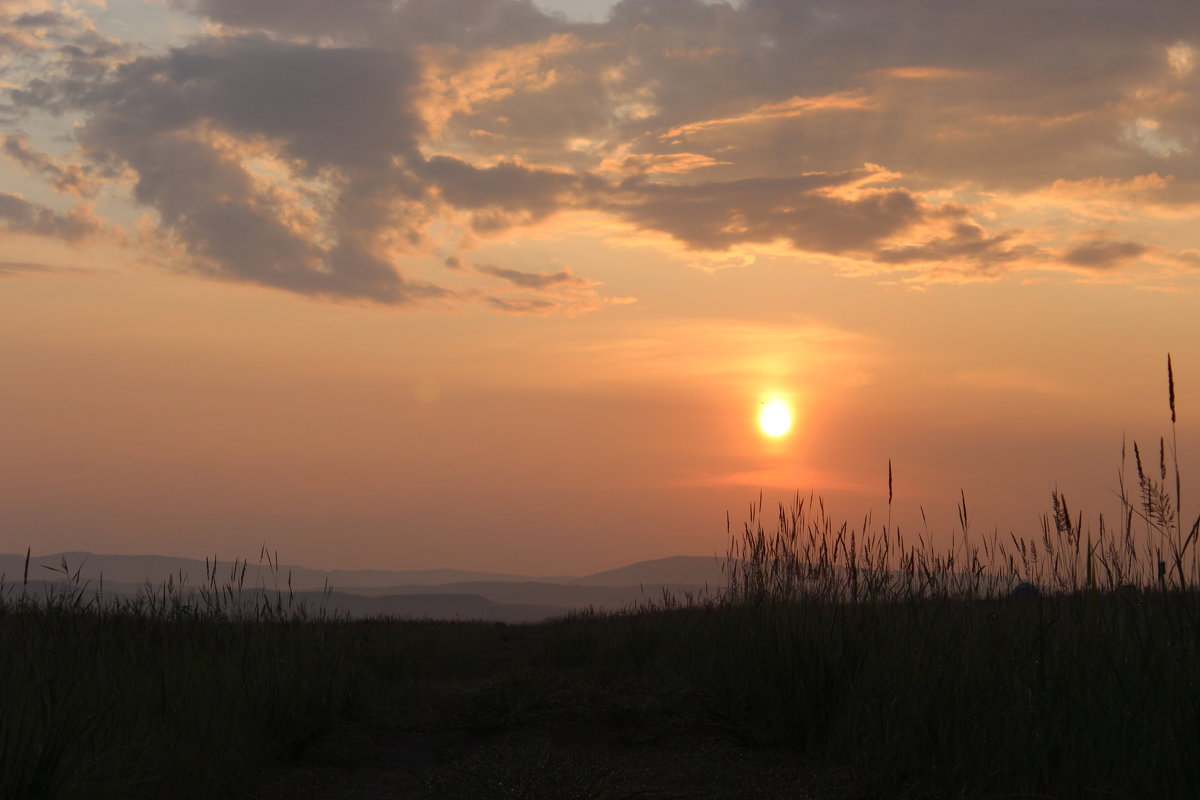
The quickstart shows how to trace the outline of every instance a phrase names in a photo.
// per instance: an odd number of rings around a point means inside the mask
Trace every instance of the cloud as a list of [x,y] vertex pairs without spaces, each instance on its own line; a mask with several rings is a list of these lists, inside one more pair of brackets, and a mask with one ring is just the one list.
[[576,276],[566,269],[554,273],[542,272],[528,272],[486,264],[476,264],[474,268],[479,272],[503,279],[519,287],[530,289],[545,289],[565,285],[587,285],[587,281]]
[[766,466],[728,472],[706,473],[693,470],[681,476],[663,481],[661,486],[674,488],[747,487],[753,490],[774,489],[794,491],[797,486],[819,487],[821,491],[864,491],[874,487],[875,476],[868,480],[844,471],[808,465],[792,465],[788,466]]
[[515,45],[542,38],[554,31],[567,27],[561,22],[542,13],[528,0],[355,0],[330,3],[325,0],[292,0],[285,4],[272,0],[170,0],[173,6],[191,11],[221,25],[233,28],[328,38],[343,43],[378,46],[409,47],[433,42],[449,43],[468,48]]
[[620,154],[607,158],[598,167],[599,172],[615,172],[630,176],[655,173],[662,174],[682,174],[709,167],[720,166],[730,166],[734,162],[717,160],[707,155],[692,153],[671,153],[667,154],[646,154],[628,155]]
[[1182,264],[1187,267],[1195,269],[1200,269],[1200,250],[1188,250],[1177,254],[1176,258],[1177,262]]
[[663,232],[695,249],[722,251],[742,243],[768,244],[781,240],[802,251],[833,253],[868,249],[923,218],[920,200],[906,190],[880,189],[845,198],[829,190],[851,183],[861,172],[835,173],[815,173],[783,178],[761,178],[680,185],[632,180],[621,184],[603,207],[640,228]]
[[59,161],[33,148],[27,136],[22,134],[12,135],[0,135],[0,150],[4,155],[22,166],[29,172],[43,175],[57,191],[68,193],[80,198],[93,196],[99,187],[92,178],[90,168],[83,164]]
[[26,108],[37,107],[59,113],[66,111],[94,81],[130,54],[130,48],[123,43],[100,34],[91,19],[83,12],[66,4],[42,2],[7,2],[0,6],[0,90],[6,90],[8,100],[0,102],[0,124],[14,124]]
[[874,258],[877,263],[902,267],[925,267],[931,271],[931,276],[944,277],[948,265],[960,265],[960,272],[978,277],[992,277],[1022,264],[1039,264],[1046,260],[1044,252],[1036,246],[1016,241],[1021,231],[1011,230],[990,235],[984,228],[968,218],[965,209],[951,207],[929,215],[937,228],[937,217],[944,215],[949,225],[945,232],[934,235],[918,244],[908,244],[884,247],[875,254]]
[[[430,255],[470,251],[471,243],[577,211],[597,212],[697,254],[767,250],[822,256],[867,274],[902,268],[918,279],[954,270],[991,277],[1033,262],[1097,270],[1116,269],[1152,248],[1179,249],[1151,232],[1121,229],[1120,239],[1064,246],[1151,201],[1156,215],[1191,216],[1200,200],[1200,78],[1192,65],[1200,37],[1200,12],[1190,0],[1163,0],[1150,15],[1135,0],[1111,0],[1100,15],[1061,1],[973,4],[967,14],[959,0],[899,4],[878,0],[623,1],[601,24],[576,23],[544,13],[528,0],[172,0],[171,4],[208,22],[203,33],[161,53],[105,38],[83,12],[66,5],[10,1],[0,4],[0,45],[13,55],[3,73],[6,156],[62,191],[88,198],[100,181],[129,184],[133,203],[154,212],[160,230],[186,257],[173,267],[314,296],[414,305],[494,299],[497,310],[533,314],[560,300],[503,298],[444,272],[432,280],[456,280],[454,291],[421,276]],[[16,132],[18,121],[54,116],[75,122],[71,162],[46,155],[59,150]],[[84,219],[9,202],[5,226],[67,237]],[[489,273],[536,294],[549,288]]]
[[484,305],[496,311],[519,316],[546,316],[559,315],[572,317],[609,307],[636,303],[636,298],[628,297],[606,297],[600,295],[590,287],[582,291],[550,295],[529,294],[513,296],[483,295],[482,300]]
[[[439,134],[446,121],[456,115],[470,116],[480,106],[496,103],[519,92],[541,93],[551,88],[559,81],[559,71],[550,65],[582,47],[579,39],[571,34],[559,33],[542,40],[508,47],[487,47],[482,52],[466,53],[453,46],[428,46],[424,52],[423,89],[419,103],[420,112],[431,135]],[[472,132],[487,135],[486,131]]]
[[1076,246],[1063,253],[1062,260],[1068,264],[1093,270],[1111,270],[1146,253],[1148,249],[1145,245],[1130,241],[1097,240]]
[[516,315],[545,315],[553,313],[559,310],[559,304],[549,298],[535,297],[528,297],[506,298],[495,296],[486,296],[483,301],[488,305],[497,310]]
[[883,68],[871,73],[872,77],[883,79],[916,80],[949,80],[976,77],[977,73],[971,71],[936,67],[911,66]]
[[1079,180],[1055,180],[1044,193],[1029,193],[1029,203],[1040,203],[1094,219],[1115,221],[1134,216],[1152,216],[1163,218],[1183,216],[1190,219],[1196,212],[1196,203],[1186,199],[1194,193],[1194,187],[1184,185],[1172,175],[1163,175],[1154,172],[1122,180],[1113,180],[1097,177]]
[[52,267],[44,264],[32,262],[4,262],[0,261],[0,277],[9,277],[26,273],[39,273],[54,272],[59,271]]
[[1071,393],[1071,389],[1058,379],[1014,367],[997,367],[967,370],[956,374],[954,380],[970,387],[990,393],[1001,392],[1014,392],[1047,395],[1066,395]]
[[112,79],[101,83],[82,102],[93,115],[82,136],[92,146],[106,145],[127,156],[126,140],[183,130],[204,121],[232,135],[244,138],[264,137],[285,157],[297,160],[306,171],[315,172],[325,167],[378,169],[388,167],[395,156],[412,155],[422,125],[411,106],[411,94],[418,79],[417,65],[406,53],[379,49],[325,47],[277,41],[259,36],[206,38],[158,57],[144,57],[120,69]]
[[658,137],[663,140],[685,138],[694,134],[727,125],[750,124],[794,118],[817,112],[835,110],[853,110],[867,108],[870,100],[860,91],[847,91],[819,97],[792,97],[785,100],[764,104],[739,115],[690,123],[670,129]]
[[428,219],[422,203],[425,188],[403,165],[413,155],[421,124],[406,97],[417,77],[416,65],[402,53],[307,46],[252,37],[202,40],[163,56],[137,59],[92,90],[84,105],[92,113],[77,135],[85,151],[96,163],[134,171],[133,198],[156,211],[163,228],[175,236],[194,260],[191,268],[218,277],[247,281],[313,295],[405,303],[450,296],[448,290],[401,276],[394,267],[395,255],[418,245]]
[[557,314],[575,316],[611,306],[634,304],[637,298],[604,296],[599,293],[600,283],[573,274],[569,268],[553,271],[530,272],[483,263],[474,265],[474,271],[504,280],[524,293],[516,295],[500,295],[489,293],[480,296],[485,306],[508,314],[546,316]]
[[57,238],[72,243],[77,243],[97,233],[102,226],[88,207],[77,207],[64,214],[58,212],[46,206],[27,200],[21,196],[0,191],[0,229],[13,233]]
[[436,156],[414,167],[419,175],[438,188],[440,197],[455,207],[472,211],[473,229],[483,232],[495,232],[515,225],[528,224],[546,218],[571,201],[571,195],[577,193],[587,180],[563,171],[534,167],[511,161],[505,161],[492,166],[478,167],[460,159],[444,156]]
[[810,320],[799,319],[782,323],[745,322],[719,318],[710,318],[693,321],[657,322],[638,321],[605,340],[551,342],[555,364],[577,365],[578,369],[567,375],[573,382],[602,384],[656,382],[668,373],[684,383],[717,381],[740,390],[762,385],[823,386],[823,391],[864,386],[868,380],[867,368],[877,344],[867,337]]

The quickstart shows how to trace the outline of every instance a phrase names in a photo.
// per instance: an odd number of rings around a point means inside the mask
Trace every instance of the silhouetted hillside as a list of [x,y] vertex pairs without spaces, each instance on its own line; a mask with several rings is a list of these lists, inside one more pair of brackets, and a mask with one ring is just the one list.
[[725,585],[725,577],[721,569],[725,559],[712,556],[675,556],[666,558],[638,562],[624,567],[587,576],[574,581],[575,585],[596,586],[631,586],[651,584],[668,584],[702,586],[707,584],[712,588],[717,588]]
[[[311,608],[356,617],[391,615],[401,617],[437,619],[471,619],[512,622],[538,621],[565,614],[571,610],[618,610],[663,599],[664,592],[679,598],[716,592],[723,584],[719,561],[713,558],[681,556],[644,562],[579,578],[557,576],[537,579],[528,576],[447,569],[415,571],[363,570],[321,570],[285,565],[273,571],[267,564],[245,564],[219,561],[215,573],[218,587],[241,585],[248,604],[260,591],[289,593],[289,574],[294,601],[305,601]],[[104,601],[130,598],[170,581],[189,602],[198,601],[195,592],[206,585],[209,566],[202,560],[157,556],[100,555],[72,551],[30,558],[27,591],[39,597],[63,588],[67,575],[78,576],[77,585],[89,600],[102,590]],[[24,577],[25,555],[0,555],[0,575],[4,576],[7,595],[20,592]]]

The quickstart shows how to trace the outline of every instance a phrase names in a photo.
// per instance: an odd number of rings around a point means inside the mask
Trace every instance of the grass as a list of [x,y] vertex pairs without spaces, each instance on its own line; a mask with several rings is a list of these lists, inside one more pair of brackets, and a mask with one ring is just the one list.
[[339,669],[339,647],[312,647],[334,631],[333,625],[262,617],[258,620],[144,603],[106,607],[85,603],[79,591],[68,591],[36,602],[27,598],[0,605],[0,675],[0,797],[13,798],[135,796],[161,797],[163,783],[187,785],[190,796],[222,797],[234,791],[246,768],[276,756],[294,732],[316,727],[346,709],[355,673]]
[[[824,796],[967,797],[1192,797],[1200,788],[1200,600],[1195,524],[1186,523],[1174,431],[1176,415],[1173,368],[1167,362],[1172,434],[1160,440],[1158,464],[1148,468],[1139,445],[1119,489],[1120,517],[1115,527],[1101,517],[1092,530],[1056,491],[1039,535],[1029,538],[973,535],[965,497],[959,507],[960,528],[950,547],[935,551],[925,531],[912,542],[888,523],[835,524],[817,497],[799,498],[766,517],[760,500],[739,532],[730,531],[729,587],[719,598],[664,602],[616,614],[581,614],[535,626],[336,619],[294,602],[286,586],[247,589],[236,571],[190,592],[174,581],[119,604],[105,604],[63,564],[61,588],[37,597],[25,591],[27,576],[0,589],[0,798],[305,797],[304,791],[324,769],[340,792],[390,763],[409,777],[413,797],[792,797],[805,788]],[[272,795],[282,770],[305,779]]]

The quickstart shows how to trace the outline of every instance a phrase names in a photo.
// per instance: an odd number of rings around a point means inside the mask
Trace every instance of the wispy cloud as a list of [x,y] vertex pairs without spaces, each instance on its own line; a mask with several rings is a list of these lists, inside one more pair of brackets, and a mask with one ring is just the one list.
[[989,367],[969,370],[957,373],[953,378],[960,383],[986,392],[1016,392],[1055,396],[1070,394],[1072,390],[1059,379],[1041,374],[1019,367]]
[[528,272],[486,264],[478,264],[474,267],[476,271],[506,280],[519,287],[533,289],[544,289],[569,284],[579,285],[588,283],[565,269],[555,272]]
[[1089,269],[1108,270],[1115,268],[1146,253],[1148,248],[1140,243],[1129,241],[1098,240],[1075,246],[1064,253],[1062,259],[1068,264]]
[[55,268],[44,264],[33,262],[0,262],[0,277],[5,277],[28,273],[40,273],[53,272],[57,271]]
[[32,173],[44,176],[54,189],[82,198],[93,196],[97,190],[97,183],[91,175],[91,169],[85,164],[61,161],[33,148],[28,137],[22,133],[17,135],[0,135],[0,152]]
[[673,128],[660,135],[659,139],[668,140],[679,139],[716,128],[732,125],[760,123],[766,121],[794,118],[819,111],[864,109],[870,105],[870,99],[865,93],[855,90],[818,97],[792,97],[781,101],[763,104],[745,113],[727,117],[690,123]]
[[73,243],[79,242],[97,233],[101,227],[100,221],[87,206],[78,206],[65,213],[61,213],[41,204],[7,192],[0,192],[0,228],[11,233],[57,238]]

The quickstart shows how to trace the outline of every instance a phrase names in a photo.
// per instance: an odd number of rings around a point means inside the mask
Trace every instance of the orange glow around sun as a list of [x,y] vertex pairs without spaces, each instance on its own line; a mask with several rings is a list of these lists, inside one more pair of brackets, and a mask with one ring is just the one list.
[[792,428],[792,413],[786,403],[778,400],[773,400],[768,402],[764,402],[759,417],[759,426],[765,434],[772,437],[779,437],[785,435]]

